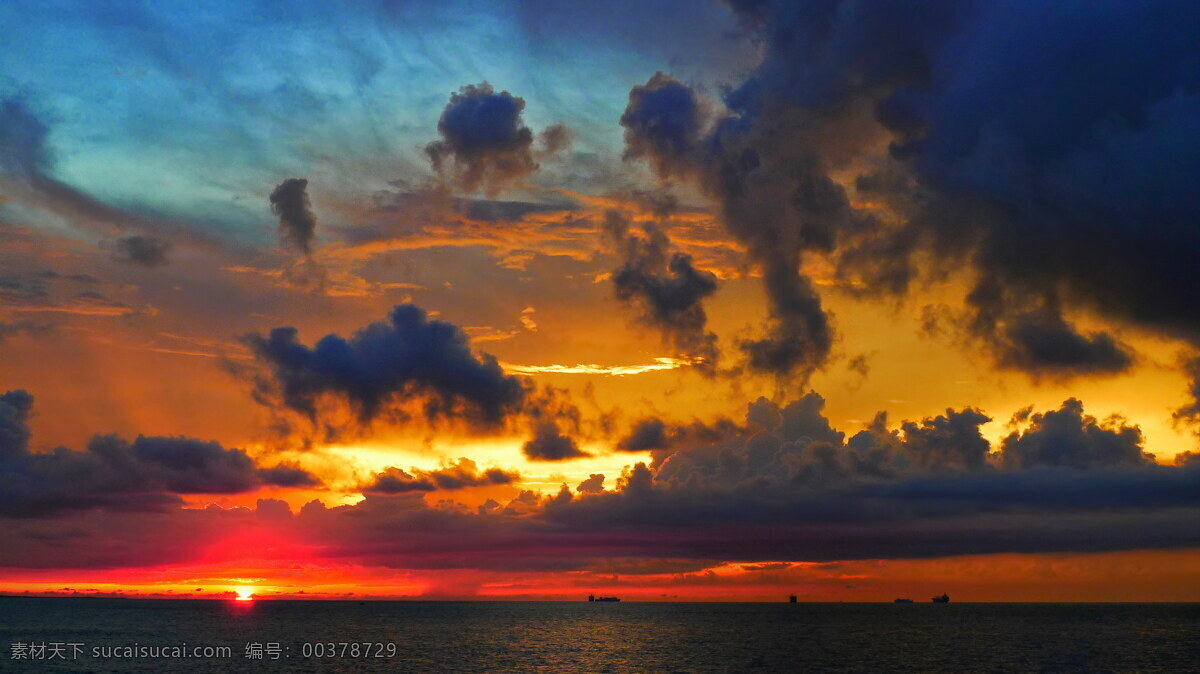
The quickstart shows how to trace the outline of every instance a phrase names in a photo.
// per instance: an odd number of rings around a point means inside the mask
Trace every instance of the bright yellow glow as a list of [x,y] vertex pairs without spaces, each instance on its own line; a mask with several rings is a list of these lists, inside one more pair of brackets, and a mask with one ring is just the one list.
[[571,374],[604,375],[621,377],[657,371],[678,369],[692,364],[703,359],[685,359],[665,357],[655,357],[653,364],[626,365],[616,366],[603,366],[595,364],[577,364],[572,366],[556,364],[550,365],[525,365],[503,364],[504,369],[510,373],[524,375],[549,374]]
[[254,601],[254,592],[255,588],[249,587],[240,587],[235,589],[236,596],[235,601]]
[[592,456],[563,463],[530,461],[521,450],[526,437],[497,438],[445,439],[437,443],[404,442],[326,446],[319,453],[338,457],[342,466],[351,463],[358,469],[352,479],[340,481],[322,471],[322,466],[311,464],[304,465],[327,478],[325,483],[352,490],[354,485],[391,466],[407,469],[436,470],[460,457],[468,457],[476,461],[480,469],[495,467],[520,471],[521,479],[512,487],[544,493],[555,493],[564,482],[572,488],[595,473],[605,474],[605,487],[611,490],[624,469],[638,462],[649,462],[650,452],[612,452],[610,447],[602,443],[581,443],[581,449]]

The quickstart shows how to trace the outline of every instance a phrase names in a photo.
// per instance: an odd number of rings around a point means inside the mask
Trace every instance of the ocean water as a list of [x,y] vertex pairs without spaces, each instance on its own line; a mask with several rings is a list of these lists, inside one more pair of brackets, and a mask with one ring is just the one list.
[[[268,671],[291,672],[478,671],[635,672],[1200,672],[1200,604],[809,604],[647,603],[258,601],[141,600],[81,598],[0,598],[0,671],[177,672]],[[121,648],[183,648],[225,648],[227,654],[193,657],[115,657]],[[14,644],[49,644],[37,660],[12,659]],[[64,658],[44,659],[57,643]]]

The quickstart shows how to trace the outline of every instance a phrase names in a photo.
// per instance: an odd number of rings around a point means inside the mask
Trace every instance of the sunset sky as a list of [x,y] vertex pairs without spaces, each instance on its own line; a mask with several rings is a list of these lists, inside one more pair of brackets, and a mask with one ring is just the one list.
[[436,1],[91,3],[11,0],[0,12],[0,593],[295,597],[580,598],[594,592],[636,600],[886,601],[945,593],[967,601],[1200,601],[1200,4],[1175,0],[1124,2],[665,0],[652,2]]

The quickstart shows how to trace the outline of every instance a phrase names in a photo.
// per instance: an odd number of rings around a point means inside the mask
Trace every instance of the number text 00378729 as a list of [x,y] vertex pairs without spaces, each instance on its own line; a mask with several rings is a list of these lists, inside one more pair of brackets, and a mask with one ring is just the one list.
[[386,658],[394,657],[398,651],[395,643],[371,642],[306,642],[301,645],[301,656],[308,658]]

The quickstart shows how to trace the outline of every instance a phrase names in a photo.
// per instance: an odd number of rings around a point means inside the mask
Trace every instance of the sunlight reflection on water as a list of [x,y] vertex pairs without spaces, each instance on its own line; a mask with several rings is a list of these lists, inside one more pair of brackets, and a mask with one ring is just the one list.
[[[186,601],[0,598],[0,641],[65,641],[97,646],[141,644],[229,646],[229,658],[192,660],[102,660],[85,657],[75,662],[30,662],[27,671],[209,671],[250,670],[329,672],[372,671],[524,671],[538,669],[559,672],[641,671],[954,671],[1196,671],[1200,666],[1200,605],[874,604],[658,604],[646,603],[428,602]],[[305,644],[334,642],[396,643],[396,657],[304,657]],[[280,643],[280,660],[260,663],[245,658],[246,643]],[[5,672],[17,665],[3,653]]]

